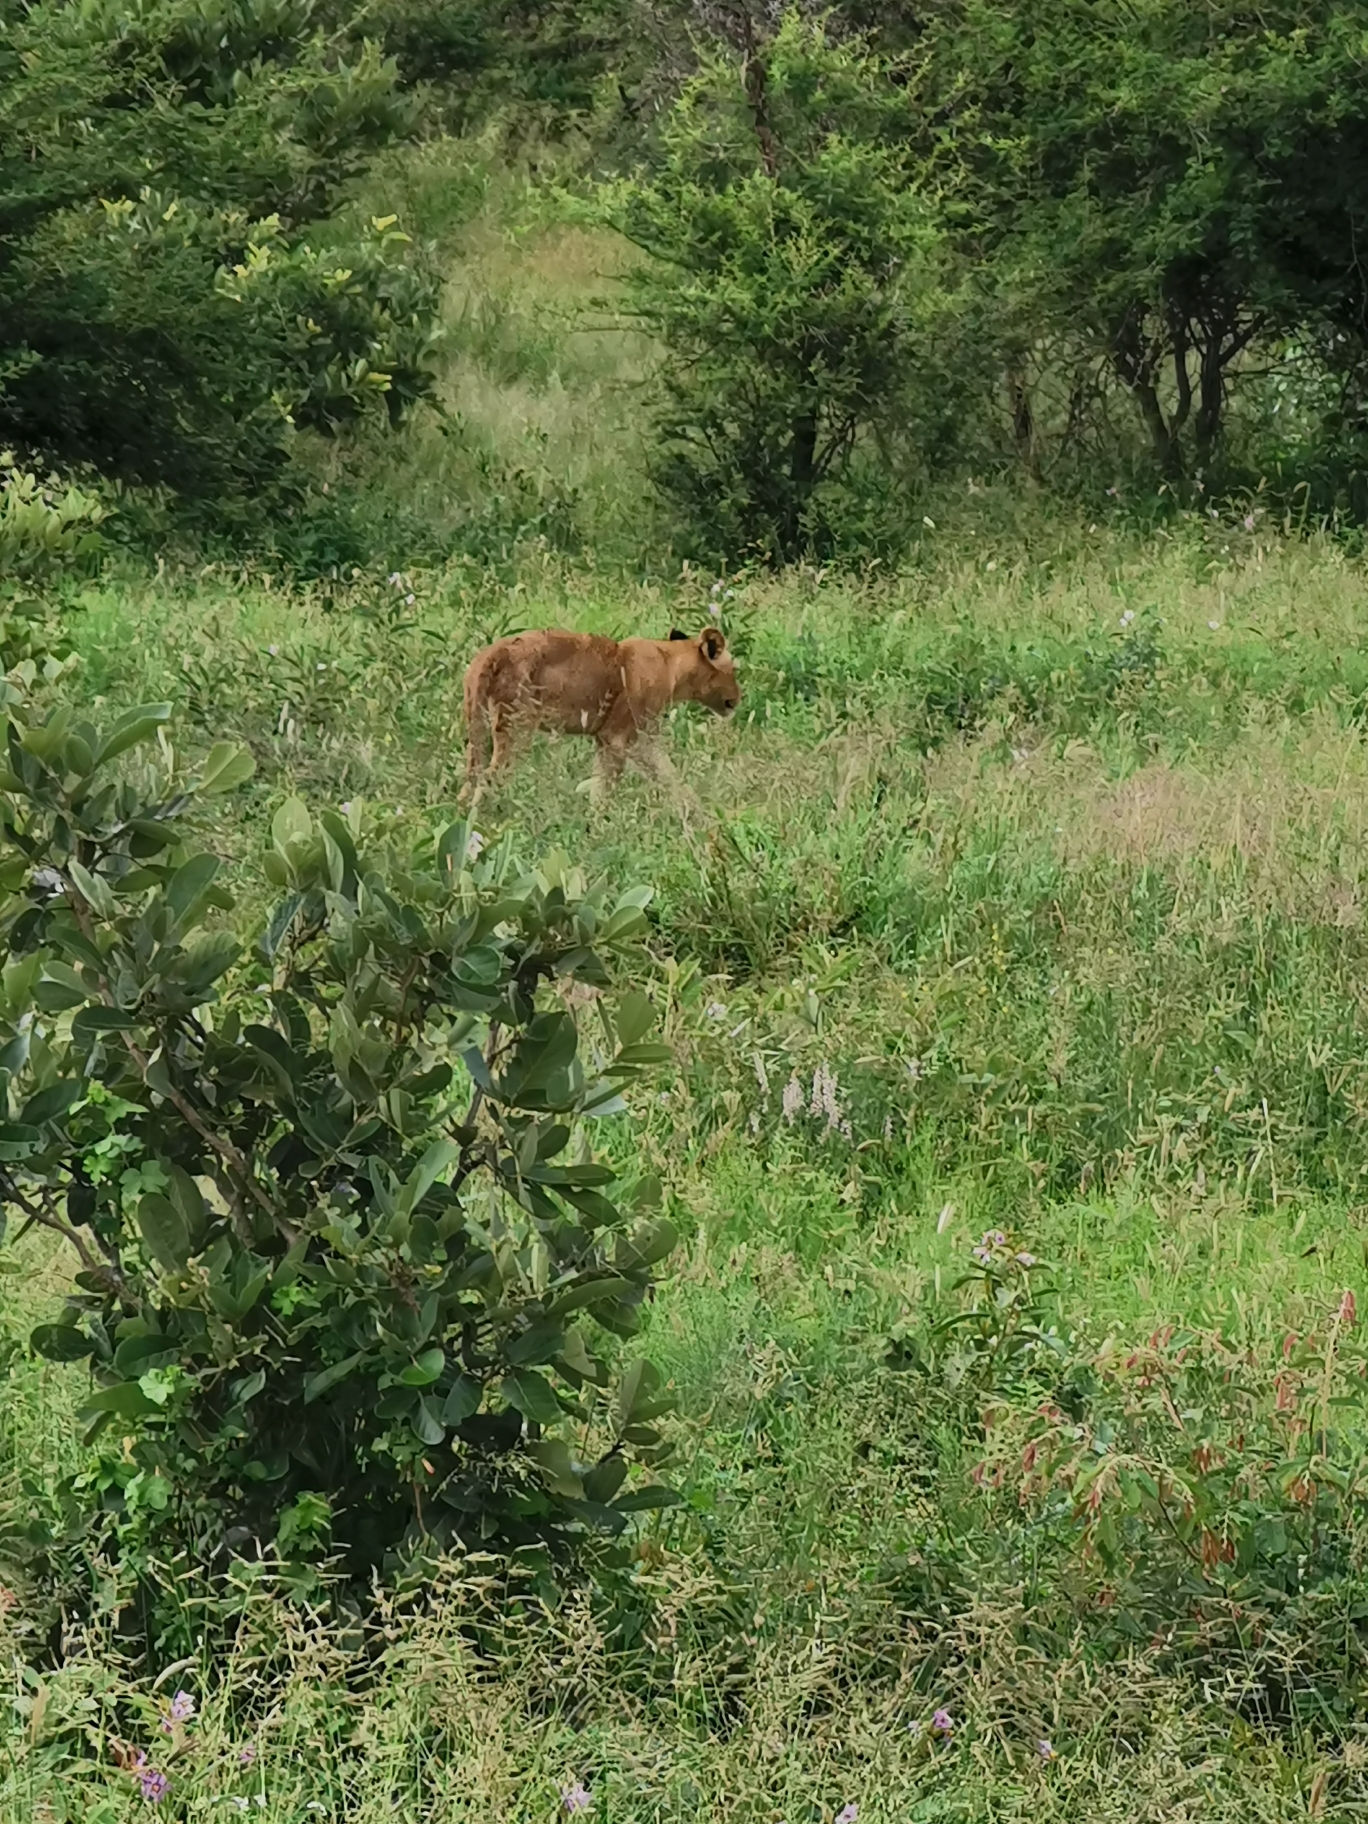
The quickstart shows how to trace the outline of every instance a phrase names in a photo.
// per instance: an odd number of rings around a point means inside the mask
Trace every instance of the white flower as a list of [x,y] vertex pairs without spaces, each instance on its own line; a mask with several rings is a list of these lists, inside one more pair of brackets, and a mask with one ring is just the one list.
[[1127,626],[1135,619],[1135,611],[1127,609],[1120,617],[1120,625]]
[[733,599],[735,592],[731,589],[725,590],[725,599]]
[[1214,631],[1219,629],[1221,625],[1220,621],[1216,619],[1212,619],[1208,621],[1208,628]]
[[716,601],[709,602],[708,610],[710,617],[715,618],[719,617],[721,612],[720,604]]
[[717,1022],[726,1018],[727,1009],[721,1002],[713,1001],[705,1009],[707,1019]]
[[406,605],[413,605],[416,599],[414,593],[410,592],[405,597]]
[[1251,513],[1245,516],[1243,523],[1245,530],[1252,532],[1255,528],[1255,516]]
[[390,574],[387,579],[388,583],[392,586],[397,588],[402,586],[403,579],[400,573],[396,571]]
[[268,647],[268,652],[270,656],[278,656],[279,647],[273,644]]
[[477,859],[486,846],[486,838],[478,831],[471,831],[468,838],[465,852],[467,860],[473,861]]
[[352,805],[351,801],[344,801],[339,807],[343,816],[350,816],[352,809]]

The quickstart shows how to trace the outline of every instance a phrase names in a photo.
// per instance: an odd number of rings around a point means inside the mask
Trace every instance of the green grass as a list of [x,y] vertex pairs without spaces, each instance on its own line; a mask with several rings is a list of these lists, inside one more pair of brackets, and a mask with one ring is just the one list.
[[[685,1238],[652,1310],[647,1344],[680,1393],[678,1480],[688,1504],[648,1530],[640,1574],[655,1590],[658,1651],[648,1678],[587,1602],[510,1631],[493,1670],[459,1631],[475,1566],[452,1565],[445,1595],[392,1621],[365,1653],[306,1619],[250,1604],[233,1651],[189,1668],[127,1665],[111,1617],[72,1624],[62,1669],[40,1673],[21,1605],[7,1620],[18,1678],[0,1765],[0,1817],[90,1821],[141,1815],[133,1780],[112,1770],[111,1734],[154,1743],[152,1683],[193,1685],[203,1713],[171,1765],[170,1816],[231,1815],[230,1799],[265,1819],[548,1819],[561,1786],[582,1777],[605,1820],[826,1818],[855,1801],[862,1819],[1277,1819],[1368,1810],[1359,1716],[1269,1715],[1152,1641],[1106,1633],[1019,1553],[1054,1550],[971,1479],[980,1448],[946,1390],[919,1391],[883,1364],[895,1328],[922,1334],[952,1309],[970,1242],[1000,1224],[1052,1264],[1060,1331],[1128,1351],[1169,1322],[1213,1331],[1273,1364],[1286,1334],[1322,1326],[1346,1288],[1368,1298],[1364,662],[1357,640],[1362,575],[1331,546],[1252,539],[1223,557],[1206,543],[1058,526],[1017,559],[987,510],[895,583],[734,579],[726,612],[744,652],[742,715],[724,726],[681,713],[667,737],[708,808],[689,828],[656,789],[632,778],[597,822],[578,792],[589,750],[544,742],[484,806],[530,853],[563,844],[592,869],[659,889],[650,973],[676,1063],[606,1144],[656,1164]],[[260,771],[214,829],[248,901],[264,892],[255,858],[280,797],[364,801],[372,829],[409,835],[449,814],[460,774],[460,673],[477,641],[507,622],[655,631],[702,616],[710,585],[642,586],[546,567],[509,598],[472,588],[459,569],[415,576],[412,625],[377,617],[385,585],[288,596],[256,576],[125,577],[87,588],[69,622],[84,657],[76,689],[112,705],[171,696],[188,749],[226,732],[251,742]],[[6,1386],[0,1495],[11,1521],[72,1465],[76,1374],[18,1360]],[[28,1241],[7,1287],[6,1330],[17,1336],[59,1296],[64,1264]],[[780,1107],[785,1084],[829,1069],[849,1133]],[[958,1725],[938,1747],[917,1727],[943,1701]],[[947,1597],[957,1552],[975,1575]]]
[[[1071,1506],[982,1473],[1018,1462],[1039,1393],[1000,1364],[983,1384],[934,1338],[980,1235],[1000,1226],[1049,1264],[1050,1322],[1103,1417],[1144,1399],[1115,1367],[1172,1324],[1196,1340],[1182,1424],[1144,1409],[1135,1450],[1186,1474],[1184,1450],[1247,1376],[1250,1434],[1278,1435],[1276,1387],[1288,1335],[1320,1339],[1297,1397],[1344,1396],[1334,1468],[1363,1459],[1364,1424],[1352,1327],[1323,1343],[1346,1289],[1368,1308],[1368,656],[1361,645],[1363,568],[1331,540],[1289,537],[1251,500],[1165,520],[1122,498],[1105,525],[960,481],[946,487],[900,574],[721,578],[746,699],[729,724],[679,712],[666,736],[707,810],[686,824],[659,790],[630,775],[600,818],[586,810],[587,746],[543,741],[481,808],[529,857],[560,845],[593,872],[657,889],[647,972],[674,1062],[600,1138],[609,1155],[656,1168],[683,1238],[650,1310],[647,1345],[678,1391],[676,1480],[686,1503],[644,1528],[637,1575],[653,1598],[649,1650],[625,1644],[589,1594],[471,1645],[488,1565],[449,1563],[424,1601],[389,1594],[363,1640],[264,1596],[245,1603],[233,1639],[179,1665],[134,1664],[114,1613],[66,1616],[60,1645],[34,1636],[35,1592],[0,1614],[12,1696],[0,1725],[0,1824],[108,1824],[153,1813],[116,1761],[115,1737],[165,1759],[171,1818],[547,1821],[577,1778],[593,1791],[592,1820],[825,1824],[852,1802],[864,1824],[918,1820],[1202,1823],[1368,1815],[1362,1631],[1368,1587],[1358,1478],[1330,1494],[1313,1577],[1270,1548],[1255,1640],[1156,1534],[1115,1593]],[[260,569],[117,570],[69,595],[66,621],[83,658],[72,688],[101,712],[171,698],[175,743],[192,755],[226,734],[251,745],[258,773],[206,826],[248,911],[267,897],[259,862],[272,810],[286,795],[360,805],[372,840],[406,842],[451,817],[463,764],[460,678],[475,647],[512,626],[572,625],[626,635],[703,624],[717,579],[651,542],[638,435],[648,347],[574,313],[611,284],[617,251],[545,220],[540,200],[473,148],[437,144],[377,171],[357,208],[395,210],[437,239],[447,281],[446,433],[433,419],[377,449],[319,458],[332,482],[361,481],[387,525],[417,529],[399,587],[372,573],[291,591]],[[19,1355],[7,1365],[0,1417],[0,1550],[78,1463],[79,1374]],[[30,1236],[6,1251],[0,1338],[21,1339],[59,1304],[70,1264]],[[179,1684],[198,1694],[201,1715],[168,1757],[155,1708]],[[889,1367],[894,1336],[932,1355],[927,1376]],[[816,1072],[831,1080],[840,1120],[808,1114]],[[923,1725],[943,1703],[957,1727],[933,1744]]]

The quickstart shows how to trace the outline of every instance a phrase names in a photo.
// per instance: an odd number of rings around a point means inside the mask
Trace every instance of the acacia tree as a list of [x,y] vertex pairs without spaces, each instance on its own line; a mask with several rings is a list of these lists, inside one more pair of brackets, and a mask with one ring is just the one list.
[[295,425],[328,430],[386,404],[394,417],[424,391],[436,288],[407,258],[392,221],[364,234],[303,232],[332,209],[344,182],[412,118],[396,90],[396,70],[373,44],[343,52],[326,36],[312,0],[234,0],[210,13],[184,0],[152,0],[134,10],[60,0],[0,0],[0,443],[47,462],[88,465],[132,483],[161,483],[198,498],[260,497],[287,472]]
[[1177,0],[1096,5],[1087,0],[1047,0],[1026,10],[1002,0],[961,0],[929,42],[928,118],[953,121],[962,156],[961,217],[991,293],[1023,356],[1053,339],[1072,345],[1077,362],[1103,361],[1133,402],[1160,470],[1171,476],[1210,459],[1222,428],[1229,392],[1247,351],[1315,320],[1333,319],[1350,344],[1363,342],[1365,291],[1357,251],[1368,223],[1368,101],[1361,78],[1362,10],[1338,0],[1283,0],[1255,9],[1226,0],[1196,9]]

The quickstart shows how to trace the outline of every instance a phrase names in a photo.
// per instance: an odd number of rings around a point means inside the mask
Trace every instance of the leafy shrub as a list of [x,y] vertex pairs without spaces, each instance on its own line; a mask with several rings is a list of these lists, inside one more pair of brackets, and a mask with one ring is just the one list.
[[854,515],[866,548],[872,531],[859,501],[852,502],[857,452],[876,441],[886,469],[888,439],[910,427],[919,458],[935,462],[953,439],[971,367],[953,341],[938,229],[911,151],[914,118],[911,97],[886,65],[855,42],[839,43],[791,12],[763,50],[710,56],[665,119],[654,165],[602,188],[598,202],[606,219],[650,256],[626,276],[629,307],[664,347],[656,425],[655,480],[676,508],[700,556],[787,558],[839,546],[843,520]]
[[395,95],[396,71],[371,44],[347,50],[330,41],[313,0],[265,6],[230,5],[212,19],[182,0],[159,0],[128,15],[43,0],[6,11],[0,54],[0,156],[6,200],[0,219],[6,250],[0,290],[0,438],[64,465],[85,464],[129,484],[158,484],[216,510],[244,498],[259,516],[265,489],[289,490],[293,427],[350,423],[383,398],[393,419],[427,386],[424,354],[437,286],[397,255],[391,226],[309,242],[304,231],[333,208],[341,184],[411,121],[408,105]]
[[51,477],[46,479],[17,465],[11,454],[0,455],[0,670],[7,671],[25,661],[62,660],[70,656],[55,620],[50,587],[61,574],[97,560],[104,546],[99,528],[108,515],[102,502],[89,492]]
[[530,873],[458,823],[426,853],[382,865],[364,857],[348,820],[289,800],[276,811],[262,868],[279,901],[238,936],[217,857],[188,844],[181,819],[191,804],[244,783],[250,758],[221,743],[189,781],[151,767],[121,779],[111,763],[164,734],[168,705],[131,710],[103,737],[64,705],[41,714],[12,682],[4,687],[9,759],[0,776],[5,960],[0,986],[3,1194],[10,1211],[65,1236],[80,1262],[65,1316],[35,1331],[33,1346],[59,1361],[90,1360],[96,1384],[80,1415],[90,1460],[67,1488],[73,1513],[137,1570],[183,1546],[200,1565],[268,1549],[297,1570],[329,1555],[363,1578],[417,1540],[526,1549],[544,1567],[588,1534],[622,1532],[630,1514],[670,1499],[654,1480],[625,1488],[630,1463],[662,1460],[656,1421],[669,1404],[649,1363],[633,1360],[615,1378],[582,1326],[630,1338],[655,1267],[675,1242],[647,1178],[609,1199],[614,1172],[591,1156],[581,1123],[623,1109],[619,1088],[666,1055],[644,1040],[652,1009],[642,993],[623,994],[593,1041],[553,989],[577,983],[581,1000],[607,985],[606,964],[645,930],[642,889],[611,901],[558,854]]

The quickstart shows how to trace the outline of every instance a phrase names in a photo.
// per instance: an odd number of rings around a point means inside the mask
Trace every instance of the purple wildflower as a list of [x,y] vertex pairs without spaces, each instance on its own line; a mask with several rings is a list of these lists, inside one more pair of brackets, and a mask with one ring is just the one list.
[[1031,1268],[1038,1264],[1037,1257],[1025,1251],[1019,1251],[1015,1257],[1017,1263],[1024,1268]]
[[169,1782],[165,1774],[154,1768],[148,1768],[140,1774],[140,1790],[143,1798],[153,1804],[159,1803],[168,1791]]
[[1245,516],[1243,523],[1246,530],[1252,532],[1255,527],[1255,516],[1251,513]]
[[855,1824],[859,1814],[859,1809],[857,1803],[851,1802],[845,1805],[841,1811],[836,1814],[834,1824]]
[[991,1264],[992,1256],[990,1250],[983,1246],[976,1246],[972,1251],[973,1256],[980,1264],[987,1266]]
[[1049,1739],[1042,1739],[1037,1742],[1037,1752],[1043,1762],[1053,1761],[1057,1756]]
[[562,1805],[567,1814],[573,1815],[589,1809],[592,1803],[592,1796],[580,1780],[576,1780],[572,1785],[561,1790]]
[[237,1757],[239,1765],[245,1768],[250,1767],[255,1763],[257,1752],[254,1744],[248,1743],[240,1749]]
[[944,1735],[950,1734],[954,1727],[953,1720],[949,1711],[943,1707],[937,1709],[933,1714],[931,1726],[934,1732]]

